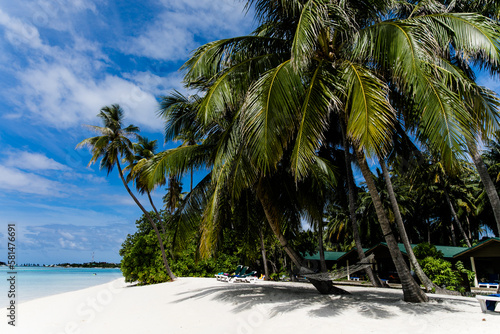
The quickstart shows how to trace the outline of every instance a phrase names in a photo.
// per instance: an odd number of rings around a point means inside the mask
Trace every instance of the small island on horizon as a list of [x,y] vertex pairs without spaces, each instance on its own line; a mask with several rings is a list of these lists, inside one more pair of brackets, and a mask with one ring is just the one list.
[[[68,263],[52,264],[46,265],[48,264],[34,264],[30,263],[22,264],[17,265],[17,267],[55,267],[78,268],[120,268],[120,263],[97,262],[88,262],[86,263]],[[0,261],[0,266],[5,266],[8,265],[4,262]]]

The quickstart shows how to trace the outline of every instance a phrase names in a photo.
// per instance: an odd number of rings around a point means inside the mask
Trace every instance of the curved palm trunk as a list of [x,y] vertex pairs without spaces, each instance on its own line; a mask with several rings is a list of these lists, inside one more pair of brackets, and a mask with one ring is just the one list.
[[150,203],[153,208],[153,209],[157,215],[158,219],[160,223],[160,226],[162,230],[163,234],[166,234],[166,232],[163,220],[160,215],[156,207],[153,202],[149,191],[147,191],[147,195]]
[[268,267],[266,249],[265,250],[264,236],[262,230],[262,228],[259,228],[259,233],[261,245],[261,251],[263,260],[264,272],[264,276],[265,274],[264,280],[269,280],[269,271]]
[[401,252],[398,247],[397,243],[377,190],[372,176],[363,153],[356,149],[356,153],[359,164],[373,202],[382,231],[390,253],[400,279],[402,285],[404,297],[404,301],[419,303],[428,301],[428,297],[414,280],[404,260]]
[[425,287],[427,292],[436,291],[444,292],[441,288],[434,284],[423,271],[415,256],[406,232],[405,228],[399,208],[392,185],[389,173],[386,165],[384,159],[380,158],[379,160],[382,170],[390,200],[393,211],[395,216],[395,220],[397,224],[398,230],[407,253],[411,264],[417,275],[420,280]]
[[190,173],[191,174],[190,177],[190,191],[194,190],[193,189],[193,176],[194,172],[192,167]]
[[[313,273],[310,269],[304,266],[302,257],[297,254],[293,248],[289,245],[287,240],[280,229],[279,219],[280,215],[277,209],[273,204],[271,197],[269,195],[270,191],[269,187],[265,184],[265,181],[261,179],[258,184],[256,189],[257,196],[262,206],[269,224],[274,234],[285,251],[296,267],[300,269],[302,274]],[[346,291],[333,286],[332,280],[323,281],[325,280],[319,280],[309,279],[309,280],[321,294],[350,294]]]
[[142,205],[131,191],[124,177],[119,161],[116,161],[120,177],[127,191],[134,201],[139,207],[143,212],[146,217],[149,221],[153,228],[156,234],[159,243],[163,261],[164,263],[165,269],[171,280],[176,280],[176,277],[171,270],[167,260],[163,243],[161,236],[157,227],[153,220],[147,211]]
[[323,223],[322,219],[318,219],[318,240],[319,250],[320,260],[321,272],[327,273],[327,269],[324,252],[323,237]]
[[496,235],[500,237],[500,199],[498,193],[494,184],[489,174],[486,166],[478,150],[469,144],[469,151],[485,189],[487,195],[493,210],[494,215],[498,231]]
[[[362,245],[361,238],[359,234],[359,229],[356,216],[356,197],[355,191],[356,187],[354,181],[354,177],[352,172],[351,159],[349,154],[343,127],[342,128],[342,132],[343,136],[345,159],[346,165],[346,169],[348,188],[349,208],[350,216],[352,225],[353,237],[355,241],[357,254],[360,261],[366,258],[366,256],[363,250]],[[374,287],[382,287],[382,284],[378,276],[376,276],[372,268],[370,266],[364,270]]]
[[[453,217],[466,243],[469,248],[471,247],[471,244],[469,240],[457,215],[448,193],[445,189],[444,191],[445,197]],[[456,240],[454,243],[456,244]]]

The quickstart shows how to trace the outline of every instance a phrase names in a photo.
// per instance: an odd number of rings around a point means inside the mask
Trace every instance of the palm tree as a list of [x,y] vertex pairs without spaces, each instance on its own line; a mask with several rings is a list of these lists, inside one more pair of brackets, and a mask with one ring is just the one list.
[[[175,90],[172,94],[161,97],[159,114],[165,121],[165,141],[176,140],[182,140],[183,142],[180,146],[190,146],[195,145],[201,140],[204,135],[203,128],[196,118],[200,102],[200,98],[196,95],[188,97]],[[193,191],[193,175],[194,169],[191,167],[190,176],[190,191]]]
[[143,166],[144,162],[153,158],[157,149],[157,140],[150,141],[148,138],[138,135],[137,136],[138,143],[133,143],[134,158],[132,163],[127,166],[124,170],[129,170],[130,172],[127,177],[127,182],[134,181],[136,185],[136,189],[141,195],[146,193],[149,201],[159,220],[163,234],[166,234],[165,223],[155,205],[152,199],[150,190],[148,189],[146,180],[144,178],[143,171],[138,167]]
[[[253,177],[253,184],[277,236],[281,238],[276,217],[279,213],[272,208],[267,181],[277,168],[289,167],[297,182],[307,177],[313,167],[325,162],[316,156],[319,148],[332,140],[326,134],[332,115],[337,114],[346,129],[346,135],[356,147],[357,156],[364,176],[371,178],[362,153],[384,157],[388,150],[397,117],[397,111],[387,98],[390,91],[395,90],[406,97],[412,106],[405,115],[405,121],[420,140],[427,142],[447,164],[452,165],[462,153],[461,148],[466,140],[474,140],[474,131],[466,126],[472,117],[469,111],[461,102],[461,96],[450,86],[473,87],[452,65],[441,57],[448,49],[451,40],[457,54],[463,51],[483,58],[490,68],[499,59],[495,42],[497,33],[494,23],[479,15],[447,13],[409,17],[402,20],[386,19],[393,3],[389,1],[350,1],[339,4],[327,0],[285,1],[253,0],[247,5],[255,5],[257,18],[260,24],[253,35],[212,42],[200,47],[183,67],[186,71],[185,81],[192,87],[204,89],[206,93],[198,112],[200,123],[207,124],[222,120],[236,123],[240,128],[238,137],[245,141],[246,162],[263,177]],[[381,226],[398,268],[404,284],[405,301],[421,301],[426,299],[400,262],[401,255],[391,231],[389,223],[372,182],[367,181]],[[243,98],[244,102],[241,109],[231,115],[227,114],[225,106]],[[285,247],[291,258],[300,263],[300,258]],[[222,169],[231,167],[220,160]],[[280,239],[283,246],[287,245],[286,240]]]
[[148,211],[143,206],[132,192],[128,185],[127,181],[125,180],[120,162],[121,158],[129,162],[133,160],[133,145],[129,137],[134,136],[139,132],[139,128],[133,125],[122,128],[123,125],[124,113],[119,105],[115,104],[111,106],[106,106],[102,108],[97,116],[102,120],[104,126],[86,126],[101,135],[85,139],[77,145],[77,148],[87,146],[91,149],[92,155],[89,165],[94,163],[101,158],[100,168],[107,170],[108,175],[116,165],[120,177],[128,193],[143,212],[155,231],[162,254],[165,269],[171,280],[177,279],[170,268],[166,257],[162,239],[157,227],[154,221]]

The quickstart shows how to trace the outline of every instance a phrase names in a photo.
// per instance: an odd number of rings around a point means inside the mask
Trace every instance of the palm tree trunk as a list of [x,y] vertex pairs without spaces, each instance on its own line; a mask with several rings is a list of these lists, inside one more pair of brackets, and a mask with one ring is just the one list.
[[149,191],[147,191],[147,195],[150,203],[157,216],[160,223],[160,226],[164,235],[166,234],[165,226],[164,225],[163,220],[160,215],[152,199]]
[[500,237],[500,199],[498,193],[494,184],[489,174],[486,166],[481,156],[479,151],[474,146],[469,143],[468,148],[481,180],[485,188],[485,190],[493,210],[494,215],[498,231],[497,232],[497,236]]
[[190,174],[190,192],[192,192],[193,188],[193,176],[194,172],[192,167],[191,169]]
[[385,181],[391,204],[393,210],[399,233],[403,242],[404,246],[409,258],[411,265],[415,271],[418,277],[428,292],[440,290],[442,289],[434,284],[423,271],[415,256],[406,232],[404,224],[402,218],[394,191],[389,173],[384,159],[380,158],[379,159]]
[[262,227],[259,228],[259,233],[261,245],[261,251],[263,260],[264,272],[264,276],[265,274],[264,280],[269,280],[269,271],[268,267],[266,249],[265,250],[264,236],[262,231]]
[[[359,229],[357,221],[356,212],[356,187],[354,182],[354,178],[351,165],[352,161],[349,151],[345,134],[343,127],[342,128],[343,139],[344,145],[344,149],[346,168],[348,191],[349,205],[349,209],[352,226],[353,236],[355,242],[357,254],[360,261],[366,258],[366,256],[363,250],[362,245],[361,238],[359,234]],[[378,276],[376,276],[371,266],[364,270],[370,281],[374,287],[382,287],[382,284]]]
[[[285,251],[297,268],[300,269],[301,274],[312,274],[313,271],[304,266],[303,258],[297,254],[293,248],[289,245],[288,241],[282,233],[280,227],[280,218],[281,216],[273,202],[270,196],[271,190],[262,177],[258,183],[256,191],[258,199],[260,201],[269,224],[274,234]],[[333,286],[332,280],[323,280],[309,279],[309,280],[321,294],[350,294],[346,291]]]
[[153,228],[156,234],[159,243],[163,261],[164,263],[165,269],[167,273],[172,281],[176,280],[177,278],[171,270],[167,260],[163,243],[161,236],[157,227],[153,220],[149,214],[131,191],[124,177],[119,161],[117,160],[116,162],[118,169],[120,177],[127,191],[134,201],[139,207],[143,212],[146,217],[149,221]]
[[363,152],[355,148],[358,161],[374,205],[381,228],[390,253],[400,279],[402,285],[404,297],[404,301],[419,303],[428,301],[428,297],[414,280],[404,260],[401,252],[399,249],[381,200],[375,185],[372,175],[365,158]]
[[322,218],[318,219],[318,242],[319,248],[320,262],[321,272],[327,273],[327,268],[325,260],[324,250],[323,243],[323,223]]
[[466,243],[469,248],[472,247],[468,237],[464,230],[462,225],[457,215],[453,205],[450,199],[448,192],[445,189],[444,191],[445,197],[450,208],[450,210],[455,221]]

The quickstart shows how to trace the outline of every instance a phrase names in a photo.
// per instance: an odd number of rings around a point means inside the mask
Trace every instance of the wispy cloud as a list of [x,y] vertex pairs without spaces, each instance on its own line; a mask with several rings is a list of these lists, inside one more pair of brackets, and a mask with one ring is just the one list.
[[43,195],[48,195],[56,197],[63,196],[62,189],[63,191],[63,185],[57,181],[53,181],[33,173],[24,172],[17,169],[0,165],[0,189],[5,191],[30,194]]
[[194,0],[172,1],[162,0],[163,10],[150,25],[145,28],[138,36],[125,45],[123,51],[131,54],[158,59],[173,61],[185,59],[191,51],[200,45],[200,40],[211,40],[248,33],[252,22],[250,16],[244,20],[244,2],[232,0],[213,1],[209,0]]
[[29,170],[33,171],[42,170],[48,170],[65,171],[70,170],[70,168],[50,158],[43,154],[39,153],[34,153],[16,150],[7,153],[8,157],[5,163],[6,166],[24,170]]

